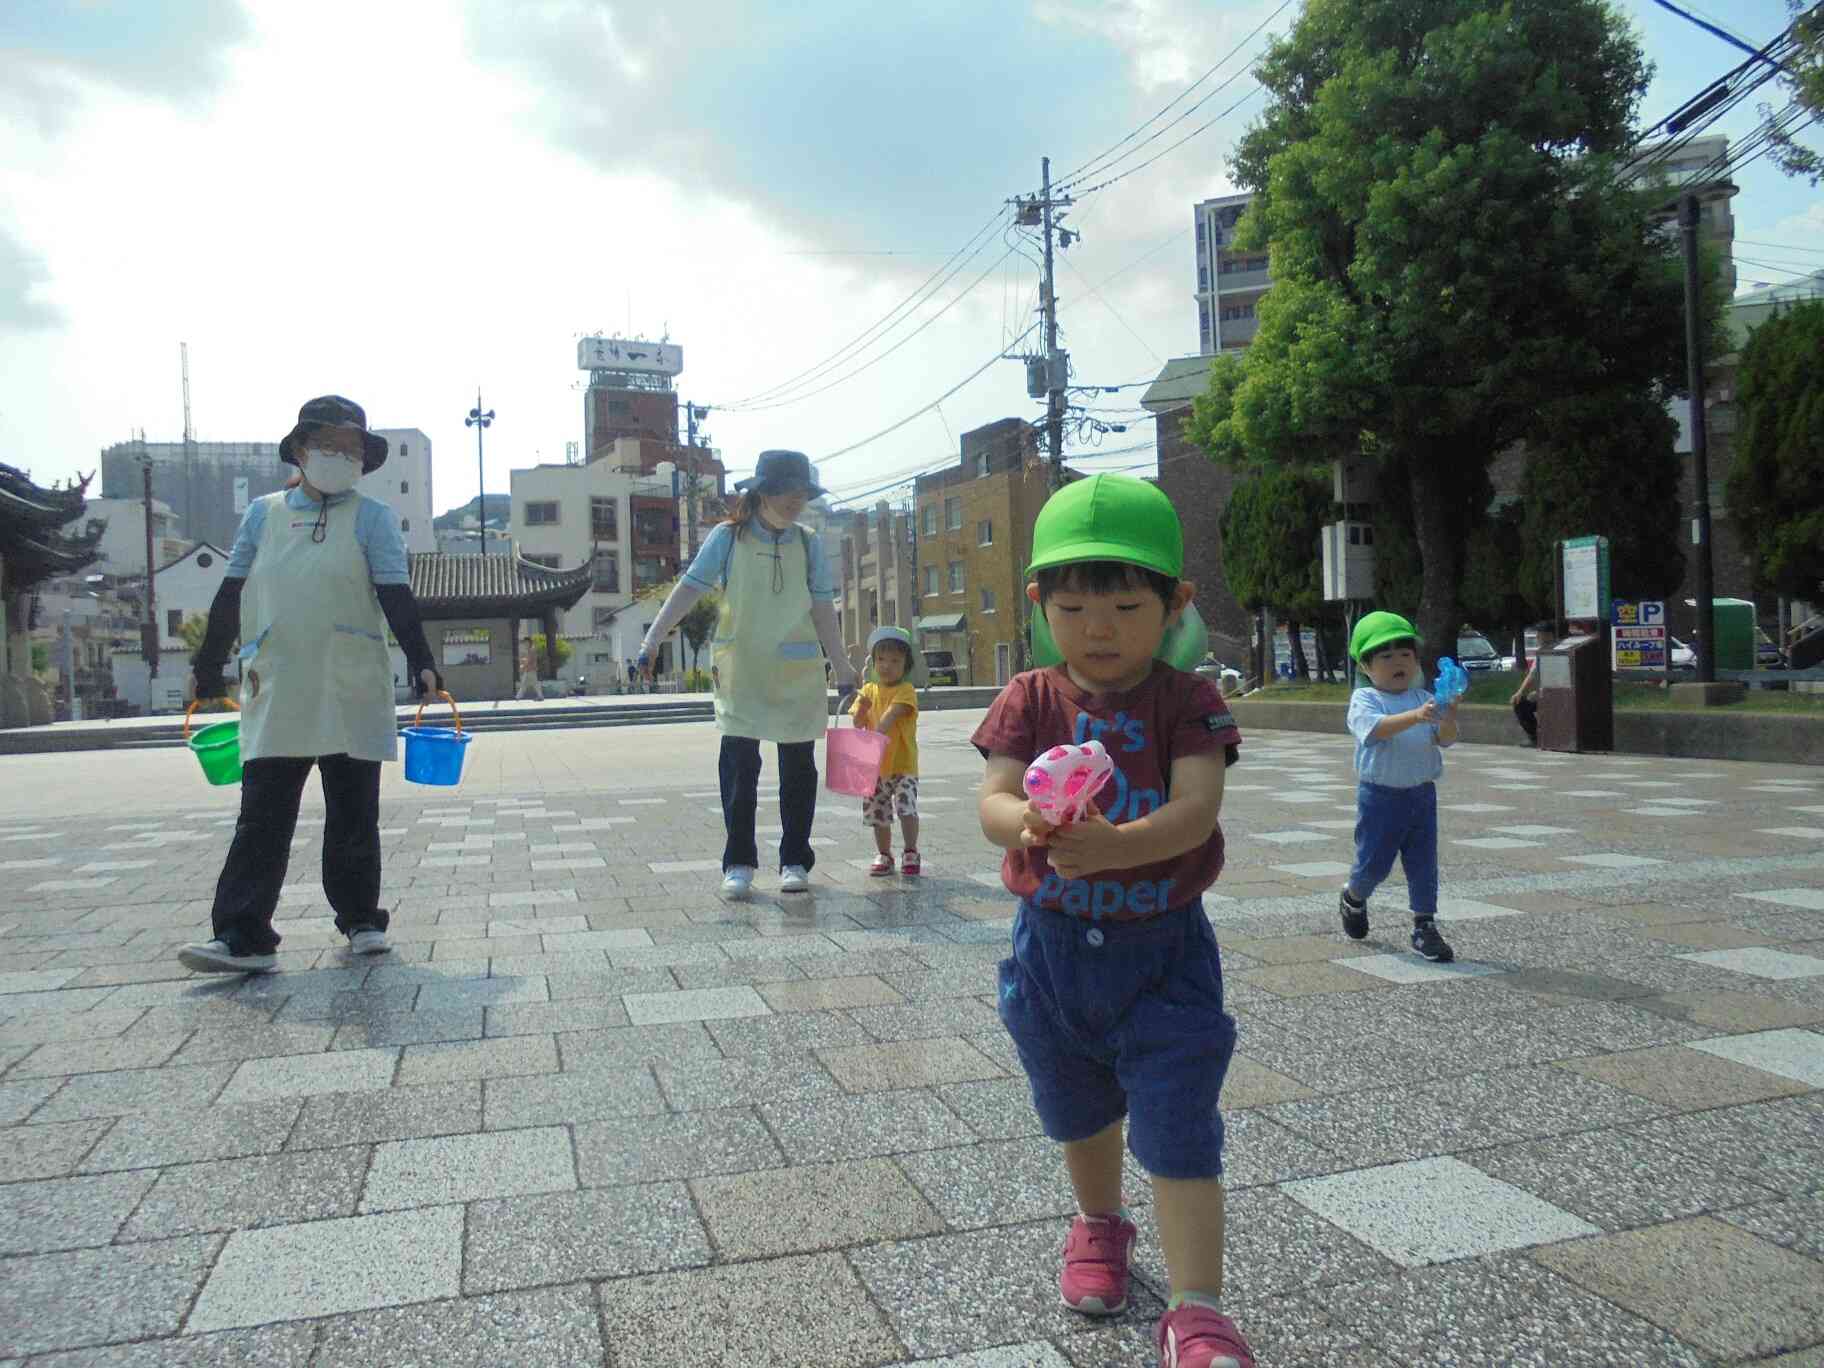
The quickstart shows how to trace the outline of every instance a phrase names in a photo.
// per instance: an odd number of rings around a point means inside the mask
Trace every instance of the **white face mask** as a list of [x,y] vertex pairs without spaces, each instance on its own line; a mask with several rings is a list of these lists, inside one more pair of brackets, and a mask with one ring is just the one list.
[[307,449],[304,454],[302,472],[313,487],[327,495],[342,494],[354,488],[362,473],[361,461],[338,452],[322,449]]

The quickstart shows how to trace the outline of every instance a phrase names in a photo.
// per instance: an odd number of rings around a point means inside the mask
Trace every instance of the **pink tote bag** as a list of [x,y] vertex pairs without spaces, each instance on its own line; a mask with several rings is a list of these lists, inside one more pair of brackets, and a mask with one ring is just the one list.
[[867,797],[874,792],[888,745],[888,737],[873,730],[839,725],[830,727],[826,732],[825,784],[829,791],[855,797]]

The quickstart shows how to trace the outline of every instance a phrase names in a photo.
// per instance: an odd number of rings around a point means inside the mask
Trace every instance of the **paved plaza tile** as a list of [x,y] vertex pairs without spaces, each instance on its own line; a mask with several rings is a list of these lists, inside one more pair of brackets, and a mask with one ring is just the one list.
[[[210,886],[232,830],[235,790],[203,790],[181,751],[113,754],[108,784],[66,782],[100,757],[62,757],[28,806],[6,782],[36,758],[0,759],[1,856],[11,900],[0,906],[0,1368],[391,1364],[669,1365],[680,1361],[992,1368],[1151,1364],[1151,1328],[1168,1286],[1147,1181],[1130,1165],[1126,1196],[1141,1225],[1131,1312],[1100,1324],[1057,1304],[1057,1262],[1074,1197],[994,1004],[1013,911],[971,817],[973,713],[921,718],[932,803],[922,878],[870,879],[871,839],[848,806],[820,806],[812,894],[781,897],[770,865],[747,903],[720,898],[713,727],[482,735],[462,789],[431,791],[384,779],[382,822],[393,955],[357,962],[342,946],[315,875],[322,802],[309,792],[281,906],[281,972],[248,980],[190,975],[174,949],[207,933]],[[1222,1097],[1229,1210],[1228,1303],[1265,1364],[1385,1368],[1509,1368],[1514,1364],[1824,1368],[1816,1286],[1824,1285],[1824,868],[1815,773],[1803,769],[1458,746],[1446,764],[1440,922],[1459,954],[1450,966],[1412,956],[1399,873],[1375,900],[1366,942],[1340,936],[1334,900],[1354,814],[1346,736],[1250,734],[1225,795],[1226,870],[1207,898],[1239,1038]]]

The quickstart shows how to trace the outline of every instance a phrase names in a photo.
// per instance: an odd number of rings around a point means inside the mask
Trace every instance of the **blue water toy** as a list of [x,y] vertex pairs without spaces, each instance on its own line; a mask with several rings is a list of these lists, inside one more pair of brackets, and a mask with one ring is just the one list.
[[1438,662],[1438,672],[1433,691],[1435,700],[1440,707],[1447,708],[1458,700],[1466,691],[1469,686],[1468,674],[1451,658],[1445,657]]

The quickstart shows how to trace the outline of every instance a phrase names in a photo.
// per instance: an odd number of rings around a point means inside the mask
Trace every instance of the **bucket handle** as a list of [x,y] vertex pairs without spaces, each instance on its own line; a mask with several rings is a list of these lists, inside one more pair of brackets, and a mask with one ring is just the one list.
[[[185,710],[183,728],[183,739],[187,742],[190,737],[191,716],[204,700],[198,699],[192,701]],[[209,700],[224,703],[231,709],[239,712],[239,704],[232,698],[225,695],[218,700]]]
[[[455,725],[455,731],[460,735],[463,731],[458,709],[452,696],[448,692],[437,691],[436,696],[449,704],[451,708]],[[425,704],[422,700],[419,705],[416,719],[414,725],[421,726]]]

